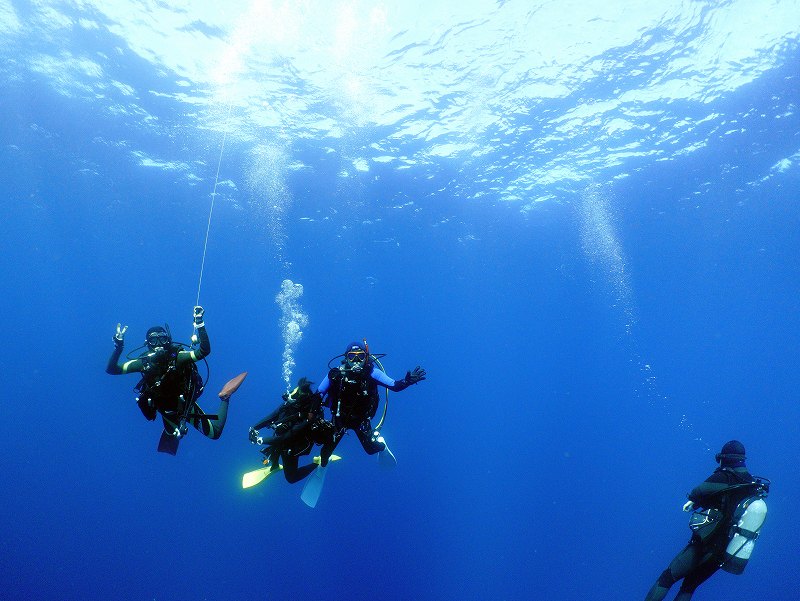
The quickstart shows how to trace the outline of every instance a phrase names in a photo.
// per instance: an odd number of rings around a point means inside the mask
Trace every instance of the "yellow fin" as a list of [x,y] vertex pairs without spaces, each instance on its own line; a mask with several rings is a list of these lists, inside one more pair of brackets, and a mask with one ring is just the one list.
[[[329,463],[331,461],[337,461],[342,459],[343,458],[337,455],[333,454],[332,454],[329,459]],[[319,465],[321,460],[321,456],[315,456],[313,459],[313,463]]]
[[271,473],[279,471],[283,469],[279,464],[278,469],[272,470],[270,466],[258,469],[244,474],[242,478],[242,488],[249,488],[258,484],[268,477]]

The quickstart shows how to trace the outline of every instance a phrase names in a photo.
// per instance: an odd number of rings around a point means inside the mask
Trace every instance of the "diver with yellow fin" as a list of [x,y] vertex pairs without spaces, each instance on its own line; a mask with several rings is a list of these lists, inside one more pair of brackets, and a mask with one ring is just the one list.
[[[299,466],[299,458],[310,453],[315,444],[329,446],[333,440],[333,425],[325,419],[321,405],[321,396],[311,390],[311,382],[303,376],[292,391],[282,395],[283,401],[276,409],[252,426],[249,430],[249,440],[254,444],[263,445],[264,463],[268,466],[248,473],[243,476],[242,488],[248,488],[262,481],[272,473],[281,470],[289,483],[295,483],[305,478],[314,471],[320,460],[318,456],[308,465]],[[262,436],[259,430],[268,427],[274,431],[274,435],[269,437]]]
[[683,511],[693,511],[689,524],[692,533],[688,545],[676,556],[654,584],[644,601],[661,601],[676,582],[682,580],[681,587],[674,601],[689,601],[697,587],[708,579],[719,569],[735,574],[740,574],[744,571],[766,516],[767,508],[764,500],[769,492],[770,480],[752,476],[745,465],[745,447],[740,441],[732,440],[725,444],[715,458],[720,465],[708,478],[689,493],[687,502],[683,507]]
[[[120,362],[127,327],[118,323],[113,339],[115,347],[108,361],[106,372],[112,375],[120,375],[130,373],[142,373],[142,378],[134,389],[138,392],[137,403],[145,418],[152,421],[160,414],[164,428],[158,446],[158,451],[175,455],[180,441],[187,433],[189,424],[208,437],[215,440],[221,436],[227,417],[230,396],[237,390],[246,376],[246,371],[227,383],[219,394],[220,404],[216,415],[206,414],[196,402],[203,392],[205,384],[195,364],[210,354],[211,348],[204,321],[204,308],[196,305],[193,311],[193,323],[195,330],[191,346],[173,341],[168,326],[153,326],[147,332],[144,345],[127,354],[126,361]],[[142,353],[135,357],[131,355],[143,349]]]

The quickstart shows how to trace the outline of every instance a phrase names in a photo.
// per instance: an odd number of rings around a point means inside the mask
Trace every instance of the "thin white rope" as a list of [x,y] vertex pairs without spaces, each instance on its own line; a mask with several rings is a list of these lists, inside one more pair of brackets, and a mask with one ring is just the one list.
[[[216,171],[215,180],[211,197],[211,203],[208,218],[204,244],[196,299],[195,306],[199,305],[200,293],[204,271],[205,260],[206,258],[209,235],[219,179],[221,164],[227,136],[227,126],[224,132]],[[228,105],[226,120],[227,123],[230,114],[232,103]]]

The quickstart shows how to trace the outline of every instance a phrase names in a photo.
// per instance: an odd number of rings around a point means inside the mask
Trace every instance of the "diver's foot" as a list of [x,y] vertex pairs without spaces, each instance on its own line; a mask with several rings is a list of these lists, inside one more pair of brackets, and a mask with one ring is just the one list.
[[380,444],[384,445],[384,449],[387,448],[386,442],[384,437],[382,436],[378,430],[375,430],[372,435],[372,439],[371,437],[372,442]]
[[181,432],[179,428],[175,428],[169,432],[165,427],[164,431],[164,435],[169,437],[171,438],[180,439],[181,437]]
[[383,445],[385,450],[387,447],[387,445],[385,440],[384,437],[380,436],[376,439],[376,442]]

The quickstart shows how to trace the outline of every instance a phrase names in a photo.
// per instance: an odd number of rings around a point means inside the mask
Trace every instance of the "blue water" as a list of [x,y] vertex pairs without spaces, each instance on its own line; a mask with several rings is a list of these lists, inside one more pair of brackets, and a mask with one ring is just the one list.
[[[695,599],[795,599],[797,556],[800,300],[800,87],[799,1],[622,3],[599,10],[592,1],[429,3],[230,2],[218,10],[199,2],[0,2],[0,152],[4,201],[0,229],[0,318],[4,419],[0,484],[0,599],[238,600],[242,599],[639,600],[688,538],[684,494],[714,470],[714,453],[730,438],[745,442],[751,472],[773,479],[768,520],[744,575],[718,573],[698,590]],[[399,462],[388,474],[348,435],[315,510],[300,502],[300,488],[276,477],[243,492],[240,475],[261,465],[246,429],[277,404],[289,378],[323,379],[329,359],[364,336],[395,379],[420,364],[428,380],[392,397],[384,432]],[[160,426],[144,420],[134,402],[135,377],[104,374],[116,323],[128,324],[127,350],[137,346],[149,326],[168,322],[179,339],[188,340],[198,288],[212,345],[207,409],[226,380],[246,369],[250,375],[233,398],[226,430],[218,442],[190,431],[175,458],[155,452]],[[286,279],[296,296],[284,307],[274,301]]]

